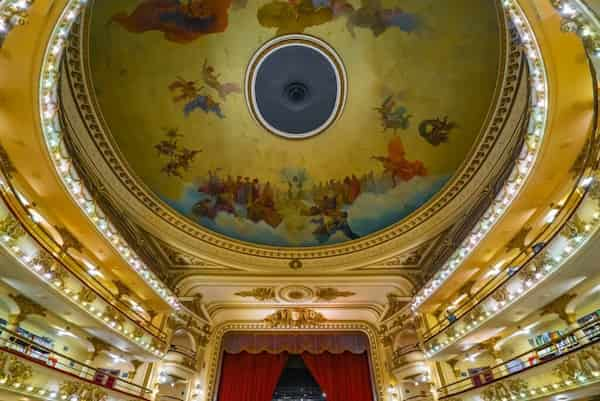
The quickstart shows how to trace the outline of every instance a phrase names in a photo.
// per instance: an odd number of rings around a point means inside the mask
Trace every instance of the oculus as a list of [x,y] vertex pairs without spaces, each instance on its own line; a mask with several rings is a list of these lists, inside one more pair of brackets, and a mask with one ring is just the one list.
[[267,130],[277,135],[292,139],[307,138],[323,132],[340,117],[345,101],[347,91],[346,74],[340,58],[331,47],[321,40],[305,35],[285,35],[267,42],[252,58],[246,74],[246,100],[253,117]]

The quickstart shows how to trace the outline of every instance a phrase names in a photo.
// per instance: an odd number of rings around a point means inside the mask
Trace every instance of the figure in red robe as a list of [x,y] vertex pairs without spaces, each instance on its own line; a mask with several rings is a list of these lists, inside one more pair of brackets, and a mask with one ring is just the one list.
[[398,184],[398,178],[402,181],[409,181],[416,176],[427,176],[427,170],[422,161],[418,160],[412,161],[407,160],[405,156],[405,149],[399,136],[394,136],[388,144],[388,156],[375,156],[372,158],[380,162],[381,162],[384,169],[384,174],[388,174],[392,177],[393,188]]

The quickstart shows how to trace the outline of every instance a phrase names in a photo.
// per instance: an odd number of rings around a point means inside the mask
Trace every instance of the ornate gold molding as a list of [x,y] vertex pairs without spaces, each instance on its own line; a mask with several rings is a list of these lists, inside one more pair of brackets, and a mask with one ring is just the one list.
[[54,227],[59,234],[62,240],[62,244],[60,247],[62,252],[66,252],[70,249],[73,249],[79,252],[83,252],[83,244],[72,234],[70,230],[65,227],[59,226]]
[[21,294],[14,295],[10,294],[9,297],[16,303],[19,308],[19,315],[22,321],[27,315],[35,314],[45,317],[47,311],[45,308]]
[[72,381],[68,381],[60,384],[59,393],[61,398],[71,400],[73,399],[89,401],[104,401],[108,399],[108,394],[97,386],[81,382]]
[[8,178],[12,178],[16,172],[16,169],[5,148],[0,143],[0,168]]
[[32,377],[33,372],[32,367],[27,365],[12,355],[10,357],[5,353],[0,353],[0,383],[5,384],[9,386],[18,385],[20,386]]
[[12,215],[8,215],[0,220],[0,231],[9,237],[10,237],[10,242],[15,242],[19,238],[25,235],[25,231],[19,221]]

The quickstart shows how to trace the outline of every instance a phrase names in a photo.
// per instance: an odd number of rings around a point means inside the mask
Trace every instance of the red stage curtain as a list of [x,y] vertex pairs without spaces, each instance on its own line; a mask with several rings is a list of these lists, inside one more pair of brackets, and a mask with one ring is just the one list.
[[367,353],[358,354],[354,354],[350,352],[345,352],[341,354],[334,354],[326,352],[316,355],[304,352],[302,357],[307,367],[326,395],[327,401],[373,401],[373,397],[370,377],[371,378]]
[[246,352],[235,354],[224,353],[219,390],[219,401],[271,401],[274,392],[279,379],[288,359],[288,353],[274,354],[263,353],[257,354],[250,354]]

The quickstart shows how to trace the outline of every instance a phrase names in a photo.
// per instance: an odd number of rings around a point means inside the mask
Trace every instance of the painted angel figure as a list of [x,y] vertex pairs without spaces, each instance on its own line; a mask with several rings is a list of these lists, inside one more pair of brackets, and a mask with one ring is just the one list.
[[209,65],[206,59],[203,65],[203,69],[202,74],[204,82],[210,87],[214,89],[218,92],[221,99],[225,100],[228,95],[232,93],[241,93],[241,88],[239,84],[231,82],[222,84],[219,80],[220,74],[216,74],[214,67]]

